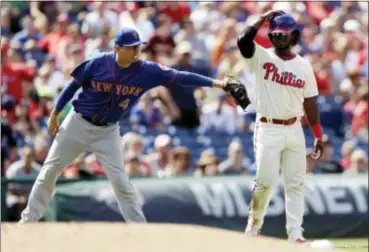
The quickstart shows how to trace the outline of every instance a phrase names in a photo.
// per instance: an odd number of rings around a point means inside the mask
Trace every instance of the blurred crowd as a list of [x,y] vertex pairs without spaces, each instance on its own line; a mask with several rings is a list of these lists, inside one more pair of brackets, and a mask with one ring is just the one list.
[[[346,132],[339,137],[345,138],[341,147],[339,159],[334,158],[329,136],[325,136],[326,152],[320,162],[307,158],[308,164],[307,171],[313,173],[340,173],[349,174],[364,173],[368,171],[368,157],[366,152],[356,146],[356,141],[368,141],[368,2],[329,2],[159,2],[148,1],[124,2],[93,2],[34,1],[30,2],[7,1],[1,3],[1,174],[9,178],[24,177],[34,178],[45,160],[52,138],[47,131],[46,122],[56,98],[69,79],[71,70],[87,57],[113,49],[113,37],[116,31],[127,26],[137,29],[142,39],[148,41],[141,54],[142,58],[155,61],[177,69],[220,78],[230,73],[242,79],[253,99],[254,77],[245,66],[236,44],[237,36],[241,34],[247,24],[271,8],[285,11],[295,18],[302,33],[302,40],[293,50],[312,62],[321,96],[339,101],[345,117]],[[227,143],[226,157],[222,159],[211,149],[205,150],[196,159],[189,146],[175,144],[173,137],[165,133],[170,125],[186,129],[214,130],[220,134],[250,133],[253,129],[253,119],[237,108],[232,100],[221,91],[205,88],[186,88],[176,85],[167,88],[161,87],[149,91],[126,115],[124,121],[130,125],[131,132],[122,132],[122,158],[125,162],[124,168],[131,177],[168,177],[186,175],[203,176],[225,174],[254,174],[255,170],[252,161],[244,152],[253,147],[235,139]],[[73,178],[83,176],[105,176],[99,161],[93,153],[84,153],[62,172],[62,177]],[[9,188],[11,193],[16,196],[18,202],[24,202],[30,187],[12,184]],[[145,134],[137,131],[142,127],[163,133],[155,136],[152,150],[145,147]],[[267,35],[268,23],[258,31],[256,42],[267,48],[271,46]],[[72,107],[69,103],[61,114],[61,121]],[[254,113],[252,106],[248,113]]]

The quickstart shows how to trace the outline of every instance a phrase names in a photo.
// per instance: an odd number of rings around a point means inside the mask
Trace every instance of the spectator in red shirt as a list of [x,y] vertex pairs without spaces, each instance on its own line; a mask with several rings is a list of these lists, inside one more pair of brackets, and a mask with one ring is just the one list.
[[183,21],[189,17],[191,11],[187,3],[181,2],[183,3],[175,2],[165,2],[167,3],[162,3],[162,6],[160,10],[160,14],[164,14],[170,17],[174,23],[179,23]]
[[49,33],[43,38],[39,41],[38,46],[42,49],[48,52],[48,54],[52,56],[52,57],[56,57],[57,56],[58,48],[59,43],[66,34],[69,22],[67,14],[60,14],[58,18],[54,28],[52,32]]
[[5,89],[7,94],[15,98],[16,103],[19,103],[21,99],[26,98],[28,89],[26,82],[31,82],[35,75],[35,69],[22,63],[16,63],[12,62],[8,55],[9,55],[9,52],[5,45],[2,45],[1,50],[2,54],[1,61],[1,86]]
[[170,33],[171,21],[168,17],[164,16],[160,16],[162,17],[159,17],[159,26],[153,35],[148,42],[148,43],[147,47],[151,49],[157,57],[164,56],[171,56],[173,53],[174,49],[176,45],[172,35]]
[[367,133],[368,127],[368,86],[364,85],[358,89],[359,98],[360,96],[359,101],[354,109],[353,114],[351,131],[353,136],[361,137],[366,138],[368,137],[368,131]]
[[330,95],[330,87],[328,79],[329,78],[328,75],[327,71],[323,70],[324,71],[316,72],[315,75],[316,79],[319,93],[319,95],[326,96]]

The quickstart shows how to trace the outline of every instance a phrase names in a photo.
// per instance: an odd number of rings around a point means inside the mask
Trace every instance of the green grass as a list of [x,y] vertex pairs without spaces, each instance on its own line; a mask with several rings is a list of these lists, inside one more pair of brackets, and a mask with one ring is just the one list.
[[368,238],[361,238],[351,239],[341,238],[339,239],[330,239],[334,244],[336,248],[340,250],[340,251],[353,252],[368,252]]

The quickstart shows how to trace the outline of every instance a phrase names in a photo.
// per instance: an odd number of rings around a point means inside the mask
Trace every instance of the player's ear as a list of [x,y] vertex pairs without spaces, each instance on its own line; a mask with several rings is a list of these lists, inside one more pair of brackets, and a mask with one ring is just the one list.
[[117,52],[119,51],[120,47],[118,45],[114,45],[114,51]]

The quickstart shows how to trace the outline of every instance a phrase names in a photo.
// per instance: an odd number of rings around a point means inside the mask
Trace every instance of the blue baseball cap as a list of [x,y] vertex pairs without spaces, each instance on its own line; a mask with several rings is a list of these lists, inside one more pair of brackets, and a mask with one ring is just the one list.
[[272,33],[289,33],[296,29],[296,23],[292,16],[287,14],[284,14],[275,16],[270,20],[269,25],[269,32]]
[[146,42],[141,41],[139,35],[137,31],[131,28],[127,28],[127,27],[122,29],[116,34],[115,39],[115,45],[122,46],[130,47],[142,44],[146,44]]

